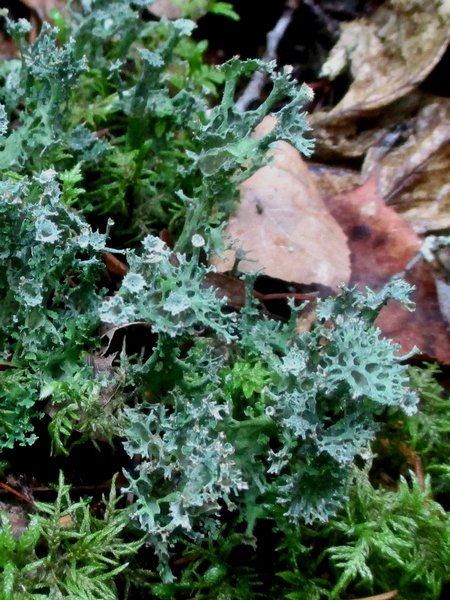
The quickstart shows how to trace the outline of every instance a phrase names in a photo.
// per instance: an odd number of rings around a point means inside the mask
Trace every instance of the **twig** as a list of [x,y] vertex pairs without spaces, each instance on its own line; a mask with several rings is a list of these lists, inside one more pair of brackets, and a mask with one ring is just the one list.
[[[99,484],[93,485],[89,485],[71,486],[70,491],[73,492],[85,492],[107,490],[111,489],[111,480],[107,480],[109,481]],[[54,487],[44,486],[43,485],[30,488],[35,493],[55,492],[56,494],[56,489]],[[120,490],[121,484],[118,483],[114,486]]]
[[[71,487],[71,492],[86,492],[108,490],[111,488],[111,480],[106,481],[106,482],[94,485],[83,485]],[[0,495],[11,493],[15,495],[24,501],[33,504],[33,500],[28,498],[7,484],[0,482]],[[43,485],[38,486],[30,486],[29,488],[32,493],[35,494],[51,492],[56,493],[56,488]],[[115,487],[119,490],[122,484],[116,483]]]
[[14,495],[23,501],[29,504],[34,505],[34,504],[33,500],[32,500],[25,495],[19,492],[7,484],[0,482],[0,488],[2,488],[8,493],[10,493]]
[[202,555],[199,553],[191,553],[193,554],[186,555],[174,560],[173,562],[173,566],[178,567],[184,566],[186,564],[192,563],[192,562],[197,559]]
[[390,600],[394,598],[398,595],[398,591],[397,590],[393,590],[388,592],[380,594],[362,598],[355,599],[358,600]]
[[297,293],[289,293],[291,292],[283,293],[279,293],[265,294],[255,291],[254,290],[253,294],[256,298],[262,301],[281,300],[286,300],[290,299],[299,300],[310,300],[315,299],[319,296],[319,292]]
[[[277,59],[277,51],[279,44],[285,33],[287,28],[291,21],[293,15],[298,3],[296,0],[291,0],[286,3],[286,8],[272,30],[268,32],[267,39],[266,50],[262,58],[263,61],[268,63]],[[261,71],[256,71],[251,78],[249,82],[236,103],[236,109],[240,112],[244,112],[253,101],[260,99],[262,91],[267,80],[267,75]]]

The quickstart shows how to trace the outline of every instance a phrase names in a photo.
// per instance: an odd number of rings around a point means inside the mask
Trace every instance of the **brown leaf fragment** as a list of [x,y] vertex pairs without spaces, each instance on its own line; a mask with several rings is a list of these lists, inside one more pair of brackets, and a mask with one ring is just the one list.
[[380,147],[373,147],[367,154],[363,168],[363,178],[376,167],[378,175],[378,184],[380,193],[386,202],[395,207],[417,232],[421,233],[450,227],[450,99],[440,98],[429,102],[422,108],[414,121],[414,127],[404,144],[386,152],[380,157]]
[[332,80],[349,69],[353,80],[343,98],[330,111],[319,111],[313,114],[311,119],[316,139],[316,156],[323,160],[338,156],[361,157],[372,145],[381,145],[391,136],[395,126],[414,115],[415,109],[420,105],[422,93],[418,88],[442,58],[450,42],[450,5],[448,0],[386,0],[370,17],[342,24],[341,36],[322,68],[322,76]]
[[245,306],[246,295],[245,284],[242,280],[225,273],[211,272],[206,274],[203,284],[206,288],[213,287],[216,293],[219,298],[225,298],[228,306],[238,309]]
[[344,193],[353,189],[359,185],[361,179],[360,172],[355,170],[316,163],[309,163],[309,173],[319,191],[322,198]]
[[[421,239],[401,217],[383,202],[378,190],[375,172],[363,185],[347,193],[328,198],[326,202],[330,210],[347,234],[351,251],[352,272],[351,283],[375,289],[379,289],[396,274],[403,273],[412,259],[416,256],[421,246]],[[419,348],[422,357],[437,360],[445,364],[450,364],[450,330],[440,311],[436,290],[433,267],[422,260],[418,260],[413,267],[406,272],[405,279],[416,288],[412,296],[417,308],[414,312],[409,312],[397,302],[391,301],[382,310],[376,322],[385,335],[399,343],[403,353],[407,353],[415,346]]]
[[391,302],[381,311],[376,324],[382,329],[383,333],[401,344],[403,352],[407,352],[415,346],[419,348],[421,358],[428,360],[436,360],[443,364],[450,364],[450,328],[441,313],[439,301],[437,297],[435,280],[431,266],[421,260],[407,275],[406,280],[417,288],[411,297],[417,306],[414,312],[408,314],[397,302]]
[[424,491],[426,490],[425,475],[422,460],[419,454],[405,442],[401,441],[398,446],[398,448],[408,464],[413,470],[416,477],[421,490]]
[[71,527],[75,524],[71,515],[64,515],[58,519],[58,525],[63,528],[67,527]]
[[316,309],[316,304],[314,301],[307,305],[305,309],[299,316],[296,321],[296,333],[300,336],[310,331],[317,318]]
[[[31,26],[31,30],[27,35],[27,39],[31,44],[35,41],[38,35],[40,27],[40,20],[36,11],[32,9],[28,10],[29,6],[28,1],[24,0],[20,2],[9,2],[4,10],[6,10],[9,18],[13,21],[15,21],[20,18],[28,20]],[[18,56],[19,54],[19,49],[16,43],[7,32],[6,22],[3,18],[0,27],[0,58],[9,60]],[[25,9],[23,5],[27,7]]]
[[87,364],[93,368],[93,373],[94,377],[101,373],[107,373],[112,376],[114,372],[113,366],[113,362],[116,357],[116,353],[106,356],[94,353],[90,353],[86,358]]
[[[350,278],[349,252],[345,235],[325,206],[304,162],[297,151],[287,142],[277,142],[271,164],[260,169],[240,186],[241,200],[235,213],[230,219],[226,230],[230,239],[234,241],[234,247],[245,253],[245,258],[239,261],[239,269],[244,272],[261,272],[275,278],[298,283],[318,283],[335,288]],[[229,251],[224,259],[217,258],[213,261],[219,272],[231,270],[236,258],[236,251]]]
[[340,157],[351,158],[363,158],[370,147],[377,146],[386,150],[397,142],[398,138],[408,135],[408,121],[413,118],[424,102],[424,93],[416,90],[381,109],[367,113],[329,113],[321,111],[311,114],[311,122],[313,126],[315,141],[315,148],[314,155],[317,159],[329,161]]
[[107,252],[102,255],[102,259],[105,264],[108,271],[113,274],[121,278],[125,276],[128,272],[128,266],[116,257],[110,252]]
[[322,75],[333,79],[350,65],[353,81],[347,93],[339,103],[332,109],[331,114],[355,112],[359,114],[383,107],[404,96],[421,83],[442,57],[450,40],[450,7],[447,0],[389,0],[381,5],[370,18],[365,18],[342,24],[341,36],[322,68]]
[[[17,490],[8,483],[0,482],[0,488],[13,495],[21,501],[29,504],[33,504],[33,499],[30,494],[29,489],[24,489],[23,492]],[[11,485],[13,482],[11,480]]]
[[351,253],[352,283],[362,283],[374,288],[379,288],[383,285],[395,274],[402,272],[410,260],[419,252],[421,245],[421,239],[402,218],[397,215],[393,210],[385,205],[379,194],[376,175],[374,173],[364,184],[344,194],[326,198],[326,203],[329,209],[348,236]]
[[[121,352],[123,349],[128,355],[139,354],[143,353],[146,358],[150,356],[157,339],[157,335],[152,332],[150,324],[144,321],[137,321],[118,326],[107,323],[103,323],[100,329],[100,336],[104,345],[100,355],[106,359]],[[91,362],[92,365],[98,368],[100,363],[95,364]]]
[[19,365],[13,364],[12,362],[8,361],[0,360],[0,371],[2,371],[16,368],[20,368]]
[[0,59],[5,60],[9,60],[16,57],[18,54],[18,50],[16,45],[14,41],[9,37],[7,35],[4,31],[0,31]]
[[442,316],[446,319],[447,322],[450,326],[450,285],[447,280],[440,276],[436,276],[435,280],[437,295],[439,305]]

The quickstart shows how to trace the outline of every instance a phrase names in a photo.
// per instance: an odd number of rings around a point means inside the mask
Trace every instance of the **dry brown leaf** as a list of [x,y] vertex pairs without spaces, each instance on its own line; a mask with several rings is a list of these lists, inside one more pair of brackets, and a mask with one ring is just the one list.
[[370,18],[358,20],[343,24],[341,36],[322,69],[322,74],[330,78],[334,77],[344,70],[349,63],[353,81],[346,95],[332,110],[330,114],[355,113],[359,114],[383,107],[404,96],[423,81],[442,57],[450,40],[450,3],[446,0],[389,0],[378,8]]
[[448,279],[443,277],[439,273],[435,278],[435,282],[436,286],[437,296],[441,313],[446,320],[450,326],[450,283],[446,280]]
[[[381,142],[368,150],[360,176],[353,171],[318,164],[314,164],[313,174],[322,196],[330,196],[357,187],[358,176],[361,184],[373,171],[377,174],[378,192],[385,202],[396,209],[418,234],[443,230],[450,226],[450,99],[421,94],[421,105],[414,118],[400,121],[402,125],[389,134],[381,128],[379,132],[383,134]],[[353,148],[356,155],[367,150],[358,140],[348,138],[339,142],[339,151],[347,153]]]
[[419,348],[421,357],[427,360],[436,360],[443,364],[450,365],[450,327],[442,315],[436,288],[436,282],[433,271],[429,264],[421,261],[409,272],[406,278],[409,283],[415,285],[416,289],[412,297],[416,305],[416,310],[412,313],[407,313],[398,303],[390,302],[381,312],[377,320],[377,324],[385,335],[400,343],[405,353],[415,346]]
[[362,157],[371,146],[385,144],[395,126],[414,115],[423,100],[417,87],[430,73],[442,57],[450,41],[450,3],[446,0],[388,0],[374,12],[371,17],[343,24],[341,37],[323,66],[323,75],[332,78],[350,66],[353,81],[343,99],[328,112],[318,111],[311,117],[316,139],[316,157],[321,160],[328,160],[337,156]]
[[[378,289],[395,275],[404,271],[410,262],[417,254],[421,246],[421,239],[401,217],[391,208],[386,206],[381,198],[378,189],[377,178],[374,173],[363,185],[349,192],[326,199],[327,205],[348,236],[351,252],[352,272],[351,283]],[[414,267],[406,272],[406,280],[417,288],[411,297],[416,304],[416,309],[413,313],[407,312],[398,302],[390,302],[381,312],[377,322],[384,334],[400,343],[403,352],[409,352],[415,345],[419,348],[424,358],[436,359],[445,364],[450,364],[450,329],[440,310],[433,268],[423,261],[417,261]]]
[[361,183],[361,176],[360,172],[351,169],[331,166],[313,162],[308,164],[310,175],[319,191],[322,198],[330,197],[338,194],[342,194],[355,188]]
[[351,253],[352,274],[351,279],[352,283],[362,283],[374,288],[380,288],[392,275],[402,272],[410,260],[419,252],[421,245],[421,238],[413,232],[409,225],[390,208],[385,205],[379,194],[377,179],[373,174],[366,183],[344,194],[333,196],[325,200],[328,207],[348,236]]
[[375,147],[368,151],[363,168],[363,177],[375,169],[378,177],[378,189],[384,200],[393,205],[412,226],[416,232],[423,233],[430,231],[440,230],[450,227],[450,100],[442,98],[430,102],[422,108],[414,122],[414,128],[404,145],[384,152],[384,156],[379,156],[383,148]]
[[[234,246],[246,253],[246,259],[239,262],[239,269],[245,272],[261,271],[274,278],[300,283],[318,283],[335,288],[340,284],[349,280],[350,274],[349,252],[345,235],[325,206],[304,162],[297,151],[287,142],[278,142],[273,154],[273,162],[259,170],[240,186],[241,200],[235,214],[230,218],[227,228],[227,235],[235,241]],[[214,263],[220,272],[231,270],[236,257],[235,252],[230,251],[224,260],[215,259]]]
[[227,305],[236,308],[242,308],[245,306],[246,298],[246,289],[244,281],[231,275],[225,273],[209,272],[205,277],[203,285],[206,287],[213,287],[219,298],[226,299]]
[[412,92],[389,105],[381,112],[370,115],[365,115],[356,113],[344,114],[333,114],[320,112],[312,113],[311,118],[316,142],[315,147],[315,158],[328,161],[343,157],[354,158],[364,157],[368,149],[376,145],[389,148],[396,140],[396,136],[409,136],[409,122],[426,101],[425,94],[418,90]]

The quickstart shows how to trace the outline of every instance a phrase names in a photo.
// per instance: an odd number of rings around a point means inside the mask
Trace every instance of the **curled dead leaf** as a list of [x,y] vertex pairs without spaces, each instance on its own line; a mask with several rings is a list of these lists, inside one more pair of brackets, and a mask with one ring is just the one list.
[[101,257],[108,271],[113,274],[119,277],[123,278],[128,272],[128,266],[111,253],[106,251]]
[[322,68],[322,75],[332,78],[340,73],[350,64],[353,81],[346,95],[332,110],[330,114],[354,112],[359,114],[380,108],[407,94],[424,80],[444,54],[450,39],[450,6],[447,0],[391,0],[382,4],[370,18],[343,23],[341,36]]
[[319,111],[311,116],[316,140],[316,156],[324,159],[339,155],[350,157],[363,156],[370,146],[382,143],[384,137],[394,130],[395,125],[412,116],[421,102],[421,95],[417,89],[441,59],[450,41],[450,5],[448,0],[389,0],[381,5],[370,17],[343,24],[341,36],[322,68],[322,76],[332,79],[349,69],[353,80],[346,94],[329,112]]
[[311,121],[313,125],[315,141],[315,159],[330,161],[340,157],[353,158],[362,158],[371,147],[376,146],[387,149],[396,144],[399,138],[409,136],[408,128],[409,120],[413,118],[424,102],[424,94],[416,90],[394,102],[380,112],[378,111],[369,115],[355,113],[343,114],[339,113],[335,114],[316,112],[311,115]]
[[384,200],[395,207],[412,226],[416,232],[425,233],[450,227],[450,100],[445,98],[431,100],[424,105],[414,120],[410,135],[402,145],[389,149],[380,157],[380,147],[373,147],[367,154],[363,168],[363,179],[375,169],[377,173],[379,191]]

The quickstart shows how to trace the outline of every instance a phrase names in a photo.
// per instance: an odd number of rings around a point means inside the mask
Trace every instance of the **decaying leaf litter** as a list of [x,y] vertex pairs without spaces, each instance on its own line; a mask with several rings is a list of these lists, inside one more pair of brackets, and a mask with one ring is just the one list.
[[[446,261],[440,243],[449,225],[448,137],[450,133],[448,99],[432,93],[422,84],[443,57],[448,46],[450,14],[449,2],[414,3],[393,0],[382,4],[367,16],[344,24],[337,44],[322,67],[321,79],[331,82],[347,69],[353,81],[341,100],[330,109],[313,111],[311,119],[317,149],[311,162],[306,163],[294,148],[281,141],[274,150],[271,163],[242,184],[240,202],[227,227],[230,237],[237,242],[235,255],[214,261],[221,271],[228,272],[238,259],[240,269],[249,272],[261,271],[273,279],[268,292],[276,291],[282,281],[288,290],[278,296],[294,297],[303,284],[332,292],[342,282],[377,288],[399,273],[415,286],[416,313],[410,313],[394,303],[384,308],[377,322],[384,333],[401,343],[402,353],[418,346],[421,358],[436,360],[445,365],[450,363],[449,311],[446,301]],[[105,262],[120,279],[128,271],[123,259],[105,256]],[[51,2],[23,2],[42,19],[53,6]],[[240,305],[246,292],[229,277],[227,283],[214,283],[220,287],[228,285],[238,297],[235,304]],[[160,11],[173,10],[173,3],[157,2]],[[396,592],[390,591],[374,597],[395,598]],[[294,13],[300,3],[290,2],[288,8]]]
[[[424,235],[445,230],[450,225],[450,187],[448,154],[450,126],[448,99],[421,91],[420,86],[440,60],[448,47],[450,15],[448,3],[432,1],[428,3],[394,2],[383,4],[371,16],[345,23],[339,39],[323,66],[320,76],[331,81],[346,69],[350,70],[352,82],[341,101],[330,110],[313,112],[311,118],[316,144],[314,163],[308,170],[298,164],[294,174],[303,182],[295,184],[288,166],[282,185],[277,181],[279,154],[292,152],[280,143],[274,162],[241,186],[242,201],[228,228],[232,239],[239,239],[247,257],[240,268],[253,271],[260,269],[273,277],[298,283],[318,283],[329,285],[345,282],[377,288],[393,276],[404,273],[414,260],[413,273],[406,273],[407,279],[416,286],[414,315],[406,314],[394,304],[383,310],[379,323],[385,333],[401,343],[404,351],[420,348],[424,356],[450,364],[450,341],[446,308],[439,301],[435,282],[446,278],[435,264],[420,265],[419,253]],[[334,217],[346,234],[352,257],[352,274],[345,273],[348,250],[341,235],[330,230],[329,216],[306,218],[304,205],[314,212],[320,190]],[[348,159],[361,161],[360,171],[348,170],[336,174],[333,163],[341,165]],[[280,218],[273,217],[273,209],[266,197],[272,197]],[[296,198],[299,207],[292,209],[291,195]],[[297,260],[291,260],[294,246],[298,249]],[[230,267],[230,258],[221,268]],[[298,163],[304,160],[297,154]]]

